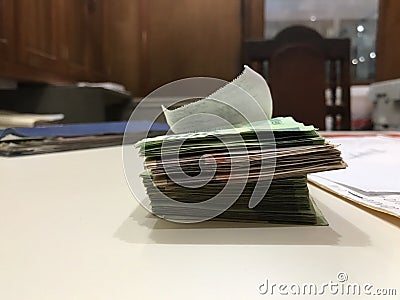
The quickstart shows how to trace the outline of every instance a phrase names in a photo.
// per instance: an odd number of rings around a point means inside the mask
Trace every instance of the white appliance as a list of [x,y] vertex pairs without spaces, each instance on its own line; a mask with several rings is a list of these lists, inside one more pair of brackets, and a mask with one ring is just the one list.
[[400,130],[400,78],[395,80],[385,81],[372,84],[370,88],[370,98],[374,104],[373,115],[372,117],[374,125],[374,130],[389,130],[393,131]]

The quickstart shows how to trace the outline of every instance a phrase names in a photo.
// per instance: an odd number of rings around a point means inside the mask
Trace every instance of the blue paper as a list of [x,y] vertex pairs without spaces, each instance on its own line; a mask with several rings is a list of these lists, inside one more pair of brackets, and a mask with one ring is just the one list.
[[47,126],[30,128],[11,128],[3,130],[0,130],[0,139],[1,139],[8,135],[12,135],[20,137],[31,138],[67,137],[90,136],[113,134],[124,134],[126,128],[129,123],[129,133],[135,133],[151,131],[169,131],[169,126],[164,123],[153,123],[146,121],[136,121],[138,122],[109,122],[103,123],[81,124]]

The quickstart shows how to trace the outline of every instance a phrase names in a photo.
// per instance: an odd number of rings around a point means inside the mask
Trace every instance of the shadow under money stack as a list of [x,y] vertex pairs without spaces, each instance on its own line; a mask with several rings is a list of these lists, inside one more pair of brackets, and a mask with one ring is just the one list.
[[277,118],[269,121],[264,121],[211,132],[201,132],[169,135],[146,139],[136,144],[145,160],[146,171],[142,176],[150,201],[151,209],[154,214],[167,220],[183,222],[196,222],[210,219],[240,222],[259,222],[285,224],[327,225],[326,221],[310,196],[307,184],[307,174],[345,168],[346,164],[342,160],[340,151],[319,135],[313,126],[305,126],[289,118]]

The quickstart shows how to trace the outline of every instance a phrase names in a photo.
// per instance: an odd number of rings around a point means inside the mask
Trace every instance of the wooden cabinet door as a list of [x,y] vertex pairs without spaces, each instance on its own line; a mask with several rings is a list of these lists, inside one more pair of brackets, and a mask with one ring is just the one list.
[[58,38],[59,28],[59,0],[14,0],[16,12],[15,14],[18,27],[18,54],[20,62],[35,68],[44,69],[51,71],[61,71],[62,69],[59,58],[59,42]]
[[12,60],[14,44],[13,43],[13,25],[14,19],[13,14],[14,16],[13,4],[12,0],[0,0],[0,57],[8,61]]
[[104,31],[104,23],[103,19],[104,15],[103,1],[97,0],[61,0],[60,19],[60,36],[61,58],[66,63],[69,74],[78,80],[91,80],[89,81],[99,80],[104,71],[104,53],[103,49],[104,45],[103,37]]
[[60,12],[61,16],[60,17],[60,43],[61,59],[65,62],[67,69],[71,76],[80,80],[84,80],[88,79],[89,65],[89,55],[88,50],[89,46],[88,39],[88,10],[87,1],[83,0],[62,0]]
[[104,51],[105,45],[104,41],[105,37],[105,0],[88,0],[88,41],[89,45],[88,48],[89,66],[93,80],[106,80],[105,61],[104,57],[106,52]]
[[141,44],[140,11],[141,5],[140,0],[104,0],[105,4],[104,10],[105,12],[105,36],[104,40],[105,50],[105,67],[107,71],[107,75],[112,81],[123,84],[129,90],[138,97],[140,86],[140,79],[142,75],[140,71],[140,54]]
[[240,64],[240,52],[242,40],[242,12],[240,0],[182,0],[178,1],[172,0],[142,0],[143,11],[142,50],[143,69],[141,73],[145,81],[145,92],[147,93],[171,81],[187,77],[200,76],[215,77],[228,80],[233,79],[241,69]]

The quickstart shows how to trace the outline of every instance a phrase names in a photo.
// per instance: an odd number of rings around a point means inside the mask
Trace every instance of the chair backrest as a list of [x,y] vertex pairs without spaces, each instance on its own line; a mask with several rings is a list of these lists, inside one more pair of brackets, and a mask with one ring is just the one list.
[[[294,26],[281,31],[274,40],[254,41],[245,41],[244,46],[244,62],[253,67],[269,81],[274,101],[274,116],[286,116],[291,115],[299,121],[317,126],[321,129],[325,129],[325,118],[330,115],[333,119],[333,129],[351,130],[350,111],[350,39],[324,39],[318,32],[303,26]],[[341,97],[338,97],[339,86],[341,90]],[[269,63],[265,73],[265,62]],[[330,95],[328,100],[326,94]]]

